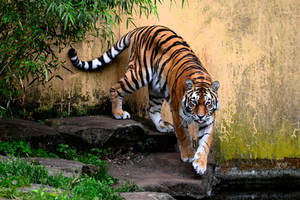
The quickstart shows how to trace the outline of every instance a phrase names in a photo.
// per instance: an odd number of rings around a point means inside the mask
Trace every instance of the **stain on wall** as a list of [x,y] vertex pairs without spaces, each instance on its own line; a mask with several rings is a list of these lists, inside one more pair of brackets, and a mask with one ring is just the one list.
[[[221,102],[221,108],[217,116],[218,124],[215,139],[215,154],[218,160],[226,160],[236,158],[267,158],[300,157],[300,66],[300,0],[208,0],[204,1],[190,0],[181,9],[181,0],[177,0],[171,4],[166,1],[158,7],[159,17],[139,18],[137,13],[136,22],[137,26],[157,24],[168,26],[180,35],[188,42],[215,80],[219,80],[221,84],[219,95]],[[94,106],[102,103],[102,98],[108,95],[109,88],[123,76],[127,62],[127,54],[125,51],[114,63],[102,71],[94,73],[85,73],[72,68],[70,62],[66,61],[66,66],[71,69],[74,73],[61,69],[57,72],[65,79],[51,82],[48,91],[39,87],[32,88],[28,93],[27,98],[28,102],[38,102],[39,109],[45,109],[57,104],[67,108],[68,102],[80,107],[84,105]],[[91,42],[84,42],[73,45],[78,50],[80,58],[88,60],[99,56],[103,50],[99,39],[90,37]],[[148,97],[146,87],[125,99],[133,112],[140,116],[146,116]],[[127,28],[125,23],[116,28],[116,39],[134,27]],[[163,117],[168,121],[172,121],[168,107],[164,104]],[[61,53],[61,59],[66,60],[67,48]]]

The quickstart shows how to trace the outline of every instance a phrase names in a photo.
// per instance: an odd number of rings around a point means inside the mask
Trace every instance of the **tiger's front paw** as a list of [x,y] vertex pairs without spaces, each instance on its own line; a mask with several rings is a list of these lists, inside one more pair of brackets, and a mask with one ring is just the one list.
[[114,112],[113,115],[116,119],[130,119],[131,115],[126,111],[117,111],[119,112]]
[[181,160],[184,162],[189,162],[189,163],[193,162],[194,158],[193,159],[194,155],[194,150],[191,148],[186,148],[186,150],[184,150],[180,148],[181,156]]
[[196,156],[195,155],[194,160],[192,164],[195,170],[199,175],[203,175],[206,171],[207,167],[207,159],[203,158],[205,157],[199,156],[201,157]]
[[174,127],[169,123],[161,120],[159,123],[159,124],[156,125],[156,129],[160,132],[167,133],[174,132]]
[[195,170],[199,175],[203,175],[205,173],[207,166],[206,168],[206,163],[195,161],[194,160],[192,164]]

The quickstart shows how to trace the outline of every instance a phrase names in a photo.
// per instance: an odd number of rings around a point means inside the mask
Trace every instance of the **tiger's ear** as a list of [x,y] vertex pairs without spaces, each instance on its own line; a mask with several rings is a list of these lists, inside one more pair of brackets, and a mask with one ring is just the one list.
[[220,85],[219,81],[214,81],[212,84],[212,88],[214,92],[217,92],[219,87],[220,87]]
[[190,89],[192,89],[193,82],[191,81],[193,80],[187,79],[186,82],[187,87],[188,91]]

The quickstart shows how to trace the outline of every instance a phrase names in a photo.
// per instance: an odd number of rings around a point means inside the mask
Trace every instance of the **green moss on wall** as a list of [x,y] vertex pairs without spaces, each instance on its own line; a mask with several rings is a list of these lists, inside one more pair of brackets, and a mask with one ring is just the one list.
[[281,159],[287,157],[300,157],[300,136],[299,138],[300,131],[299,126],[288,119],[283,117],[279,123],[273,125],[272,128],[259,127],[252,123],[253,117],[245,115],[234,114],[230,122],[223,120],[220,123],[216,131],[217,133],[215,139],[215,150],[214,152],[216,157],[219,162],[232,159]]

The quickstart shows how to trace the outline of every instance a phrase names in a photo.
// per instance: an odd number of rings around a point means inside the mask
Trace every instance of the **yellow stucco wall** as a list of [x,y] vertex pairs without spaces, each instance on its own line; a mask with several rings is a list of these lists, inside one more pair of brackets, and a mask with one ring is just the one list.
[[[244,158],[267,158],[300,157],[300,89],[300,28],[300,0],[208,0],[204,1],[196,0],[189,0],[182,9],[180,0],[170,5],[167,0],[164,4],[158,7],[159,19],[155,17],[136,19],[136,26],[159,24],[168,26],[180,35],[188,42],[215,80],[219,80],[221,84],[219,95],[222,107],[218,113],[218,126],[215,141],[215,151],[218,159]],[[60,68],[59,72],[65,80],[54,82],[48,93],[40,95],[38,90],[32,89],[28,95],[41,103],[41,107],[47,108],[56,103],[66,107],[66,102],[74,103],[79,106],[86,104],[93,105],[101,103],[101,97],[108,95],[109,88],[120,78],[125,70],[127,58],[125,52],[111,66],[100,72],[92,73],[84,73],[72,68],[68,60],[65,65],[74,71],[74,74]],[[103,52],[99,39],[89,38],[95,42],[83,42],[75,45],[82,59],[89,59],[97,57]],[[140,116],[145,115],[147,104],[147,89],[143,89],[129,97],[127,101]],[[116,31],[116,39],[128,31],[124,22]],[[171,121],[167,106],[164,106],[164,118]],[[62,53],[62,59],[66,59],[66,48]]]

